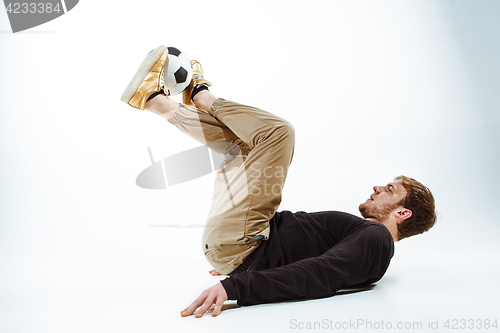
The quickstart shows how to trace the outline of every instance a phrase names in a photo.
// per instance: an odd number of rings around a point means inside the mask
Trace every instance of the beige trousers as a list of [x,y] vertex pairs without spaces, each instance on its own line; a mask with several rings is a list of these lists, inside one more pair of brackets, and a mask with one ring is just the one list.
[[239,104],[218,98],[211,107],[210,114],[193,107],[181,104],[176,113],[167,120],[186,134],[219,153],[225,154],[225,160],[216,174],[211,207],[202,238],[203,251],[210,264],[221,274],[228,274],[238,267],[258,246],[261,242],[269,237],[269,222],[281,202],[282,190],[292,158],[294,149],[294,129],[290,123],[268,112],[252,107]]

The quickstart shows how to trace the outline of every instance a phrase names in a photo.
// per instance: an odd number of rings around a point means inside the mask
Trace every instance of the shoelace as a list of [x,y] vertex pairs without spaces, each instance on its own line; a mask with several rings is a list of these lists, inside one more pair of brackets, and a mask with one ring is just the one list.
[[199,74],[193,74],[192,80],[197,80],[204,79],[203,75]]

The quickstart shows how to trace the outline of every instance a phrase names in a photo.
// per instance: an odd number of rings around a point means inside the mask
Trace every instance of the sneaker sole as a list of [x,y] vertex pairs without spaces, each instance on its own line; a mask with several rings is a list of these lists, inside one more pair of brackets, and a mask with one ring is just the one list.
[[143,61],[136,72],[133,78],[123,93],[121,99],[122,102],[128,103],[132,98],[135,94],[140,85],[143,81],[146,76],[157,61],[167,48],[166,46],[162,45],[150,52]]

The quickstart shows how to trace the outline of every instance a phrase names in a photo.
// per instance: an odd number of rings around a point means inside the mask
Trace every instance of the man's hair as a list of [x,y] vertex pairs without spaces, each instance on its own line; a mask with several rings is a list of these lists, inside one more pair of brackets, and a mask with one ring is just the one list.
[[398,225],[398,230],[400,234],[399,240],[405,238],[422,233],[429,230],[435,224],[436,218],[434,197],[429,189],[419,182],[411,178],[404,176],[399,176],[394,179],[395,181],[402,180],[403,185],[407,192],[406,196],[399,204],[412,211],[412,216]]

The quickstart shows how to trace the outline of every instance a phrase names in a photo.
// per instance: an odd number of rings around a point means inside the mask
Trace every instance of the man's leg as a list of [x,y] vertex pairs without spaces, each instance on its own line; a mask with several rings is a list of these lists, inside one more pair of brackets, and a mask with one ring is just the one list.
[[227,161],[217,174],[212,205],[203,237],[206,258],[219,273],[228,274],[235,269],[255,250],[262,240],[269,238],[269,222],[280,204],[282,190],[293,154],[294,146],[294,130],[290,123],[268,112],[252,107],[216,98],[210,91],[204,90],[194,96],[194,103],[201,110],[209,113],[220,121],[247,145],[249,151],[240,159]]
[[171,99],[164,95],[158,95],[148,101],[145,105],[145,109],[162,117],[171,123],[184,133],[221,154],[238,155],[245,155],[249,150],[248,146],[240,139],[224,124],[207,112],[200,110],[195,107],[177,103]]
[[[226,161],[217,173],[212,204],[202,243],[207,259],[217,271],[226,274],[231,272],[242,263],[249,254],[255,250],[261,240],[269,237],[269,221],[274,214],[281,200],[281,192],[293,153],[294,139],[293,129],[289,123],[265,111],[216,98],[208,91],[200,91],[195,97],[195,103],[200,109],[173,101],[166,96],[160,94],[146,102],[146,97],[152,92],[162,93],[162,88],[160,80],[164,65],[163,60],[164,54],[155,51],[153,56],[148,56],[138,71],[137,78],[146,75],[144,80],[133,80],[125,92],[136,91],[129,101],[128,95],[121,99],[133,106],[141,109],[145,108],[165,118],[185,133],[216,151],[226,154]],[[142,98],[144,104],[131,103]]]

